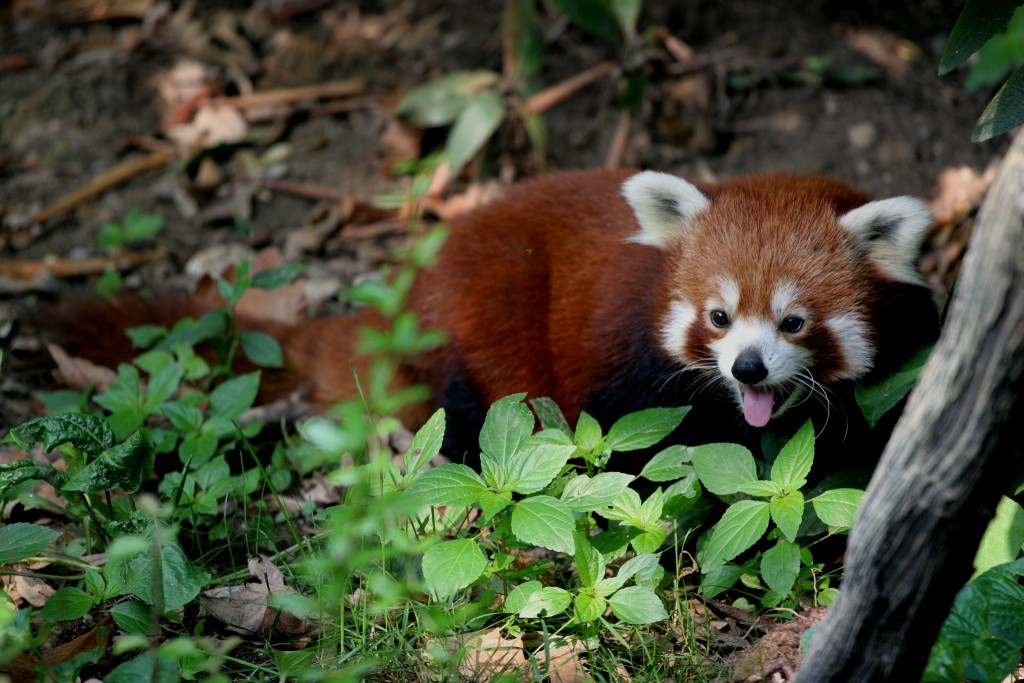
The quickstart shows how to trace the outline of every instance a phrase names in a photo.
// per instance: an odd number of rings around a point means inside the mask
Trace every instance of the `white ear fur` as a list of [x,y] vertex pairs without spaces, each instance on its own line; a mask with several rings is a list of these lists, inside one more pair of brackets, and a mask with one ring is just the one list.
[[624,183],[622,191],[640,223],[641,229],[629,237],[626,241],[664,248],[677,236],[683,233],[694,216],[709,206],[710,200],[693,185],[678,177],[665,173],[646,171],[633,176]]
[[870,257],[881,270],[898,281],[913,284],[925,284],[916,266],[921,241],[932,220],[931,212],[924,202],[914,197],[902,196],[870,202],[847,213],[837,219],[867,250]]

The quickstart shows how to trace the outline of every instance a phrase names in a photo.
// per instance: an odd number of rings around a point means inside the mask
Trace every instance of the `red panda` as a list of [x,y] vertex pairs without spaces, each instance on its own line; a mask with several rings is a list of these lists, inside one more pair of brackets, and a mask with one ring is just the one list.
[[[554,399],[572,423],[584,409],[605,423],[637,408],[691,404],[735,430],[761,427],[805,404],[834,410],[853,384],[879,366],[890,368],[937,334],[937,315],[914,261],[931,216],[924,202],[907,196],[875,201],[836,179],[780,173],[745,177],[718,183],[693,183],[665,173],[608,170],[554,174],[511,187],[502,197],[455,220],[434,267],[420,275],[409,302],[424,327],[446,330],[450,340],[443,348],[404,367],[403,381],[426,381],[435,388],[435,403],[448,409],[451,456],[474,455],[476,434],[488,405],[502,396],[522,391]],[[286,352],[287,370],[272,383],[279,388],[298,380],[308,382],[314,402],[324,405],[353,396],[354,326],[373,317],[365,313],[353,317],[312,321],[294,328],[275,330]]]

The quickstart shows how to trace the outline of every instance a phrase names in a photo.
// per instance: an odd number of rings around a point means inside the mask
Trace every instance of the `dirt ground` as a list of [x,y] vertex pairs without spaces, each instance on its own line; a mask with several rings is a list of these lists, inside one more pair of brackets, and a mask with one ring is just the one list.
[[[41,349],[24,324],[25,311],[37,302],[88,291],[97,275],[58,277],[12,267],[102,255],[96,241],[102,225],[136,209],[165,218],[166,226],[157,237],[132,248],[145,253],[162,246],[169,255],[122,271],[128,288],[182,285],[185,260],[211,245],[248,241],[231,223],[240,216],[253,224],[252,247],[285,246],[289,235],[316,222],[333,203],[270,187],[266,180],[284,180],[366,202],[377,192],[400,189],[405,181],[387,173],[398,152],[389,138],[391,110],[402,94],[436,76],[460,69],[502,69],[502,3],[475,0],[378,2],[280,0],[202,3],[16,0],[0,4],[0,258],[10,266],[0,277],[0,347],[6,352],[0,382],[0,430],[34,413],[33,392],[48,385],[48,373],[37,364]],[[692,50],[687,63],[664,53],[648,66],[648,96],[617,161],[707,179],[775,169],[838,175],[878,197],[905,194],[934,197],[942,172],[964,166],[979,174],[1000,158],[1006,139],[973,145],[969,133],[992,91],[965,93],[962,73],[937,77],[938,57],[959,10],[957,2],[942,0],[903,4],[838,2],[770,3],[754,0],[725,0],[710,2],[647,3],[640,27],[661,27]],[[289,109],[250,125],[245,138],[198,156],[182,155],[167,143],[171,112],[160,101],[160,87],[185,59],[202,64],[205,81],[227,95],[354,79],[365,84],[357,95]],[[619,79],[610,77],[589,85],[543,115],[548,128],[548,170],[601,167],[608,159],[619,120]],[[619,46],[590,36],[544,9],[547,65],[534,81],[545,87],[620,55]],[[381,237],[324,240],[307,253],[324,288],[336,287],[379,262],[383,252]],[[504,181],[537,171],[539,165],[525,152],[521,131],[501,129],[484,157],[451,191],[498,174]],[[168,158],[40,222],[58,199],[126,162],[165,152]],[[443,140],[441,131],[428,131],[421,141],[425,149]],[[807,66],[823,58],[831,61],[824,72]]]

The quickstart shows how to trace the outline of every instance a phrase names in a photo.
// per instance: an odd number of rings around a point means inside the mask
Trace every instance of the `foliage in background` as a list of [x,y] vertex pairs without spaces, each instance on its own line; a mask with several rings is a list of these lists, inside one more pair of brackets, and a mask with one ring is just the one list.
[[1013,72],[994,96],[980,117],[971,137],[976,143],[1004,133],[1024,122],[1024,69],[1021,65],[1023,58],[1024,19],[1018,9],[1021,4],[1020,0],[968,0],[952,31],[940,61],[939,75],[946,74],[965,62],[972,55],[978,51],[978,58],[968,79],[968,85],[972,87],[995,83],[1001,80],[1012,70]]

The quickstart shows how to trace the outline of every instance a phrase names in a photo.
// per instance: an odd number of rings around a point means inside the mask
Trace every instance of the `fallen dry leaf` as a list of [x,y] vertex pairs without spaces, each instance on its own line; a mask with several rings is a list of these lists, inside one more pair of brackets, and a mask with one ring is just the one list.
[[883,30],[875,29],[848,29],[844,32],[843,40],[852,48],[886,71],[891,77],[900,78],[907,74],[910,62],[921,59],[921,50],[912,42]]
[[117,378],[117,373],[110,368],[98,365],[85,359],[72,357],[59,345],[52,343],[46,343],[47,348],[58,369],[64,384],[73,389],[82,390],[92,386],[98,391],[104,391],[114,384]]
[[461,674],[473,680],[489,680],[499,675],[513,672],[526,663],[521,637],[506,638],[498,628],[448,637],[443,644],[446,649],[459,658],[458,670]]
[[199,107],[191,121],[167,126],[166,135],[187,153],[193,153],[198,150],[243,141],[250,130],[246,119],[236,107],[224,104],[208,103]]
[[55,590],[50,584],[39,578],[14,574],[9,574],[0,577],[6,593],[16,605],[20,605],[22,600],[35,607],[42,607]]
[[307,619],[285,612],[270,604],[272,597],[295,592],[286,584],[283,573],[271,562],[262,556],[253,556],[247,563],[253,578],[239,586],[226,586],[208,590],[199,597],[210,612],[234,630],[244,634],[264,636],[277,635],[292,639],[312,638],[316,633],[318,627]]
[[[536,669],[552,683],[589,683],[594,680],[589,674],[580,657],[590,649],[585,643],[577,639],[551,638],[546,646],[542,642],[530,652],[529,656],[535,663]],[[523,673],[530,674],[532,667],[528,667]],[[537,634],[542,641],[544,636]]]

